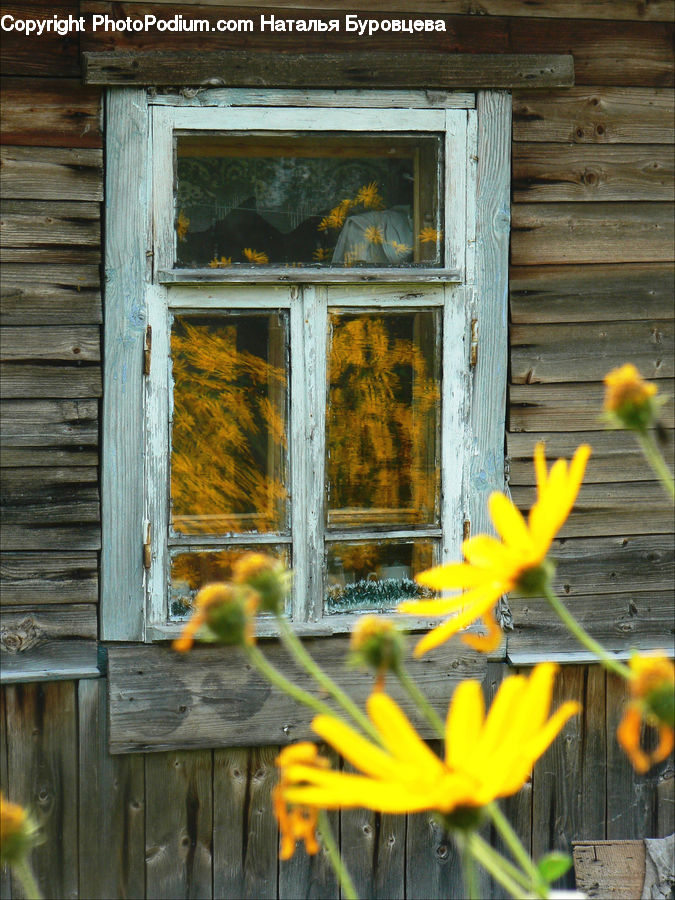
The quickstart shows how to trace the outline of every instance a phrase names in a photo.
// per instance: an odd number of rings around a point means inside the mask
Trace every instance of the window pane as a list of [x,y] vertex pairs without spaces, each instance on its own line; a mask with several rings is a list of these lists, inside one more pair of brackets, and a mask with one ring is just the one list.
[[184,533],[212,533],[284,531],[287,527],[287,314],[275,311],[217,316],[176,315],[171,340],[174,385],[171,462],[171,519],[174,530]]
[[434,525],[439,523],[440,317],[437,309],[405,312],[349,313],[329,312],[329,325],[327,439],[327,526],[342,528],[402,525]]
[[326,557],[326,613],[336,613],[367,609],[392,609],[404,599],[433,596],[432,592],[413,581],[415,575],[434,565],[437,543],[431,540],[413,541],[380,541],[344,542],[328,543]]
[[176,266],[225,268],[233,265],[408,266],[412,265],[437,266],[442,264],[441,199],[442,140],[436,135],[341,135],[318,133],[289,135],[232,135],[194,134],[177,137],[175,204]]
[[170,615],[174,617],[184,616],[190,611],[194,598],[199,590],[207,584],[232,580],[232,565],[238,557],[247,552],[262,550],[284,561],[287,567],[290,563],[287,545],[265,545],[240,545],[223,549],[193,552],[180,551],[172,553],[171,560],[169,606]]

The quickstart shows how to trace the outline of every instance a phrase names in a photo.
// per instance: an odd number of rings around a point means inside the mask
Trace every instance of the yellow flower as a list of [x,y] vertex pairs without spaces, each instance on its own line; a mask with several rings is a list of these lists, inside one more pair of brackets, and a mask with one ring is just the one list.
[[[675,667],[672,661],[661,655],[641,656],[636,654],[629,661],[632,677],[629,683],[632,700],[627,706],[622,720],[617,729],[617,739],[629,757],[637,773],[646,773],[654,764],[663,760],[670,754],[675,743],[674,733],[675,703]],[[659,729],[659,745],[650,755],[640,747],[640,733],[643,720]]]
[[176,220],[176,230],[179,241],[184,241],[188,232],[190,223],[190,220],[181,209]]
[[412,247],[406,244],[395,241],[391,241],[390,246],[395,250],[398,255],[403,255],[412,251]]
[[357,193],[355,200],[356,204],[360,204],[367,208],[376,209],[382,209],[384,206],[384,202],[378,191],[378,186],[376,182],[372,182],[367,185],[362,186]]
[[628,429],[643,431],[654,423],[658,410],[659,402],[655,400],[657,389],[656,385],[644,381],[634,365],[628,364],[613,370],[606,375],[604,381],[606,387],[604,407],[608,417],[613,423]]
[[323,261],[332,257],[333,252],[333,248],[329,248],[319,247],[313,251],[313,258],[318,261]]
[[223,268],[231,266],[232,262],[231,257],[220,256],[222,257],[219,259],[215,258],[208,263],[209,267],[214,268]]
[[492,800],[516,793],[526,781],[536,760],[544,753],[568,719],[580,709],[576,702],[566,702],[548,719],[557,665],[547,662],[536,667],[529,679],[521,675],[505,678],[486,717],[480,682],[469,680],[462,683],[454,693],[446,721],[445,757],[441,760],[419,736],[398,705],[384,693],[374,692],[368,700],[368,715],[381,737],[382,748],[369,742],[349,726],[331,716],[319,715],[313,720],[312,729],[362,774],[329,771],[300,763],[289,764],[284,773],[283,797],[287,803],[327,809],[363,807],[379,812],[404,813],[431,810],[454,815],[454,824],[459,824]]
[[0,791],[0,864],[20,862],[27,852],[38,842],[38,827],[23,807],[7,800]]
[[318,754],[317,746],[308,742],[302,742],[283,749],[276,759],[276,763],[280,770],[280,781],[273,791],[273,808],[279,824],[281,842],[280,859],[287,860],[293,856],[297,840],[304,840],[307,853],[312,856],[320,849],[315,835],[319,810],[303,806],[289,806],[284,795],[288,784],[287,769],[294,765],[301,765],[313,768],[317,767],[325,769],[329,767],[329,762]]
[[578,448],[569,466],[559,458],[548,473],[542,444],[535,447],[535,468],[537,484],[537,499],[530,512],[527,524],[519,511],[507,497],[497,492],[490,495],[489,506],[492,521],[501,540],[487,535],[478,535],[463,542],[462,549],[466,562],[444,565],[422,572],[416,579],[419,583],[436,590],[465,591],[456,596],[423,601],[408,601],[399,605],[398,611],[418,615],[438,615],[457,614],[426,634],[414,650],[416,657],[439,645],[477,619],[482,619],[488,630],[487,637],[465,634],[462,639],[476,649],[487,651],[497,648],[501,639],[501,632],[494,618],[493,610],[500,597],[516,588],[529,595],[538,594],[544,581],[551,574],[545,560],[551,543],[573,508],[591,451],[586,444]]
[[442,231],[439,231],[431,227],[423,227],[418,236],[420,243],[437,243],[442,239],[443,235]]
[[373,225],[366,227],[364,234],[365,238],[372,244],[379,245],[383,243],[384,239],[382,231],[380,227]]
[[180,637],[173,642],[173,648],[179,652],[186,652],[190,650],[199,631],[204,628],[208,639],[229,645],[251,644],[255,642],[253,618],[257,609],[258,595],[251,592],[245,593],[226,583],[214,583],[201,589],[195,599],[193,615],[186,624]]
[[266,264],[270,261],[268,255],[264,252],[249,248],[245,248],[243,251],[243,256],[250,262],[254,264]]
[[246,585],[257,593],[259,610],[276,614],[283,611],[285,597],[288,592],[290,577],[282,561],[266,554],[258,552],[250,552],[242,555],[234,562],[232,580],[235,585]]

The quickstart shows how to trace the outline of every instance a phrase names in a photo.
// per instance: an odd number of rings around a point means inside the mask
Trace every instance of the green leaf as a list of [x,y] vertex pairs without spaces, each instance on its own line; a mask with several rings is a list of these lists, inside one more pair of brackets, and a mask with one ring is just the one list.
[[551,852],[540,859],[537,864],[537,868],[540,874],[547,884],[550,884],[566,873],[572,865],[573,861],[571,857],[566,854],[559,852]]

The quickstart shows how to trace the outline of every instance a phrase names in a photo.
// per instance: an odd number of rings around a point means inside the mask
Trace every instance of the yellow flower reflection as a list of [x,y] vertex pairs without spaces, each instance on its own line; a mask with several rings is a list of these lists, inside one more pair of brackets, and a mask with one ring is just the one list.
[[337,772],[298,762],[285,767],[282,794],[287,803],[326,809],[364,807],[378,812],[403,813],[433,810],[446,815],[455,813],[459,822],[465,812],[476,811],[495,799],[516,793],[526,781],[536,760],[544,753],[568,719],[580,709],[576,702],[566,702],[549,718],[556,664],[546,663],[536,667],[529,679],[521,675],[509,677],[502,683],[486,718],[480,682],[464,681],[455,692],[447,715],[444,759],[438,758],[420,737],[397,704],[384,693],[373,693],[368,701],[368,715],[381,737],[382,747],[375,746],[344,723],[330,716],[320,715],[313,720],[313,730],[362,774]]
[[[667,758],[674,746],[675,667],[672,661],[661,655],[649,656],[634,655],[629,661],[632,677],[629,683],[632,700],[628,705],[617,731],[617,739],[629,757],[633,766],[638,773],[646,773],[654,764]],[[647,753],[640,747],[640,733],[643,720],[657,728],[659,732],[659,744],[652,753]]]
[[423,227],[418,236],[420,243],[437,243],[443,238],[443,233],[431,227]]
[[355,199],[355,203],[363,205],[366,209],[382,209],[384,206],[384,202],[378,191],[378,186],[376,182],[372,182],[367,185],[362,186],[359,190]]
[[285,798],[285,791],[289,784],[287,773],[292,766],[301,765],[312,768],[325,769],[329,768],[329,761],[319,755],[317,747],[310,742],[302,742],[283,749],[275,761],[280,770],[280,780],[273,792],[273,809],[279,824],[281,843],[279,858],[287,861],[293,855],[297,841],[304,840],[306,850],[309,855],[317,854],[319,847],[316,837],[316,829],[318,817],[318,809],[305,806],[289,805]]
[[249,248],[245,248],[242,252],[246,260],[254,264],[266,264],[270,261],[268,255],[264,252]]
[[215,257],[208,264],[210,268],[223,268],[231,266],[232,262],[232,257],[225,257],[223,254],[219,259]]
[[500,493],[492,493],[489,502],[490,515],[500,539],[487,535],[479,535],[464,541],[462,548],[466,562],[443,565],[421,573],[416,580],[421,584],[436,590],[465,591],[453,597],[418,601],[408,601],[399,605],[398,611],[418,615],[438,615],[457,614],[426,634],[415,648],[415,655],[419,656],[442,643],[477,619],[482,619],[489,631],[485,637],[468,634],[461,639],[476,649],[487,651],[497,648],[501,639],[501,632],[494,618],[493,610],[500,597],[516,588],[528,594],[537,594],[548,574],[544,563],[553,539],[573,508],[591,451],[586,444],[578,448],[569,466],[565,460],[560,459],[547,471],[543,445],[537,445],[535,452],[537,499],[530,512],[527,524],[519,511],[507,497]]
[[379,226],[371,225],[366,228],[364,234],[367,241],[375,245],[381,245],[384,241],[382,230]]
[[178,215],[176,221],[176,231],[179,241],[185,241],[190,225],[190,218],[186,216],[183,210],[181,210]]

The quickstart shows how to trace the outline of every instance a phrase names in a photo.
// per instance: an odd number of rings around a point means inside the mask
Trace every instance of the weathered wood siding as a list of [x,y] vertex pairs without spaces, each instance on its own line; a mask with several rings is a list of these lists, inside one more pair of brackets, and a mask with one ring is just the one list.
[[[45,898],[256,898],[339,897],[334,878],[325,858],[307,858],[302,850],[287,864],[277,860],[278,833],[269,802],[277,748],[178,751],[110,756],[108,749],[105,679],[7,686],[1,696],[0,782],[11,797],[31,804],[43,824],[47,841],[33,852],[34,867]],[[569,850],[571,840],[663,836],[673,831],[673,771],[668,762],[638,778],[615,742],[614,733],[625,699],[624,686],[596,667],[564,666],[555,700],[576,699],[584,704],[587,714],[574,718],[534,770],[533,779],[505,806],[527,846],[538,856],[553,846]],[[352,811],[334,816],[334,828],[363,898],[461,898],[465,894],[455,848],[426,815],[398,817]],[[501,663],[490,663],[487,696],[493,693],[505,670]],[[502,894],[485,879],[481,895],[487,900]],[[6,879],[2,897],[13,896]]]
[[[176,751],[112,756],[108,753],[104,678],[95,679],[100,532],[98,485],[101,296],[102,92],[81,84],[81,52],[122,49],[203,50],[203,36],[98,32],[62,37],[3,34],[1,124],[2,276],[2,566],[3,641],[10,667],[39,683],[8,686],[1,694],[0,780],[12,798],[32,804],[44,822],[47,841],[33,856],[45,897],[338,897],[325,859],[276,861],[276,827],[268,808],[275,748]],[[602,376],[608,367],[631,360],[672,395],[673,3],[669,0],[481,0],[480,9],[470,0],[372,0],[367,16],[428,13],[445,18],[447,32],[409,37],[381,32],[368,39],[348,34],[210,34],[208,48],[316,52],[366,49],[386,53],[412,49],[434,53],[501,53],[574,54],[575,87],[513,93],[510,374],[506,441],[512,494],[525,509],[533,497],[531,455],[536,440],[545,438],[551,455],[570,455],[583,439],[595,448],[578,508],[557,544],[559,589],[589,628],[614,647],[662,646],[672,638],[673,522],[629,435],[601,431]],[[578,839],[659,837],[673,830],[673,770],[671,761],[637,778],[613,739],[624,701],[623,687],[593,666],[565,666],[557,697],[582,699],[586,713],[573,721],[536,769],[532,780],[506,807],[534,853]],[[462,897],[463,889],[453,847],[423,815],[405,820],[354,812],[334,819],[364,897]],[[342,0],[241,0],[237,6],[204,0],[203,4],[22,0],[2,7],[15,16],[185,14],[209,18],[268,15],[344,16]],[[515,628],[507,643],[512,659],[572,647],[538,604],[512,598]],[[505,674],[504,663],[489,663],[488,694]],[[673,403],[662,414],[672,441]],[[0,891],[10,899],[11,885],[3,872]]]

